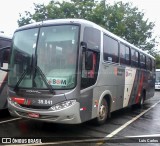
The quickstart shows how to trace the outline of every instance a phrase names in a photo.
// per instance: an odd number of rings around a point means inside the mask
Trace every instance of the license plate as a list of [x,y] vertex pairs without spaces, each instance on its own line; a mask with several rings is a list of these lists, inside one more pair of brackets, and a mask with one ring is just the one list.
[[39,114],[37,113],[28,113],[28,116],[34,118],[39,118]]

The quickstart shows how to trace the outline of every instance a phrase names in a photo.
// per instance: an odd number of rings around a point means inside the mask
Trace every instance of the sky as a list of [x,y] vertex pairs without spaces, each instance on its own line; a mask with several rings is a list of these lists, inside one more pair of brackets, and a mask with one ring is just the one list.
[[[17,20],[20,18],[19,15],[19,13],[24,13],[24,11],[33,11],[34,5],[33,7],[33,3],[40,3],[49,4],[47,3],[51,0],[6,0],[2,2],[0,2],[0,31],[4,31],[4,33],[8,35],[12,35],[16,28],[18,28]],[[133,4],[133,6],[137,6],[139,10],[145,13],[145,18],[148,18],[150,22],[155,22],[154,35],[160,37],[160,18],[159,11],[160,7],[159,4],[159,0],[123,0],[123,2],[132,2]],[[106,0],[111,3],[119,1],[121,0]],[[160,43],[158,47],[160,48]]]

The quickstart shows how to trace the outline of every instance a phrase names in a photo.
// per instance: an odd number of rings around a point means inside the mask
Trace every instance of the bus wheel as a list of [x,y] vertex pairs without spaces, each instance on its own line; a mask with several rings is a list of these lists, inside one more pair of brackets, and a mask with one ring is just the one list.
[[138,105],[141,109],[143,106],[145,98],[145,94],[143,92],[142,94]]
[[98,113],[99,111],[99,114],[97,118],[95,120],[96,125],[100,125],[104,124],[107,118],[108,114],[108,106],[107,101],[103,98],[100,105],[99,109]]
[[144,100],[143,96],[140,100],[140,105],[142,106],[144,104]]

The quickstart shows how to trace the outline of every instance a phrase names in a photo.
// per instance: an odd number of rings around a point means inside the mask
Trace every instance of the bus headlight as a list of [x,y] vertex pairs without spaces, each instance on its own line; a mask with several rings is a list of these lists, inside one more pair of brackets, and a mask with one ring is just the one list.
[[76,100],[68,100],[70,101],[65,101],[57,104],[51,107],[52,110],[54,111],[59,110],[70,107],[71,106],[76,103]]

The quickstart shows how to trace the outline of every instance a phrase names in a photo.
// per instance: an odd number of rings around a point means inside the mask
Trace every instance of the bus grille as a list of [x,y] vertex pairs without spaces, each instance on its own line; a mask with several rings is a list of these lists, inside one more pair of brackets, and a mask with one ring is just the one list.
[[[40,115],[39,119],[45,119],[52,120],[56,120],[59,116],[45,115]],[[22,116],[23,117],[29,117],[28,114],[28,113],[17,111],[16,111],[18,115]]]
[[40,106],[28,105],[20,105],[23,107],[31,109],[48,109],[52,106]]

